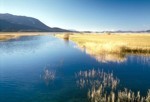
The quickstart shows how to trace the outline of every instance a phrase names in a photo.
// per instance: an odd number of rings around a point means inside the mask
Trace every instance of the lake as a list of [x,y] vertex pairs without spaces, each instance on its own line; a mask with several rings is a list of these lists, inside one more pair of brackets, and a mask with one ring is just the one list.
[[[92,56],[86,53],[86,51],[79,49],[73,42],[60,39],[50,35],[48,36],[25,36],[18,39],[14,39],[6,41],[0,42],[0,102],[88,102],[87,94],[88,90],[89,90],[90,86],[84,87],[80,87],[77,83],[78,79],[76,77],[76,73],[79,73],[80,71],[97,70],[102,70],[107,73],[113,72],[113,76],[118,78],[120,80],[118,89],[122,89],[127,88],[135,92],[140,91],[142,95],[146,95],[148,90],[150,87],[150,57],[143,55],[126,55],[122,56],[114,55],[110,55]],[[51,74],[52,78],[49,77]]]

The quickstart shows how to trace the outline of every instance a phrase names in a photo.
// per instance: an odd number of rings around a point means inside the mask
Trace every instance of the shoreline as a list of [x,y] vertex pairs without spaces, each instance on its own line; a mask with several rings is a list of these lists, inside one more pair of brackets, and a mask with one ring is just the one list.
[[47,35],[52,32],[0,32],[0,41],[6,41],[11,39],[15,39],[19,38],[23,36],[37,36],[44,35],[42,36]]
[[[108,35],[107,33],[98,33],[100,34],[92,33],[82,33],[84,34],[78,33],[68,33],[69,37],[68,40],[70,40],[74,42],[78,45],[78,47],[82,49],[86,48],[87,52],[88,53],[92,55],[98,55],[104,53],[118,54],[122,53],[139,54],[150,54],[150,40],[149,42],[150,37],[150,33],[112,33]],[[56,37],[60,38],[65,39],[64,36],[66,36],[67,33],[62,33],[64,34],[56,34]]]

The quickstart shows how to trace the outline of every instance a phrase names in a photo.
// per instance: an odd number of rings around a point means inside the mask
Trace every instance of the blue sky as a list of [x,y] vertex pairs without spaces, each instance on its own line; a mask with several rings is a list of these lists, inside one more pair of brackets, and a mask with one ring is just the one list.
[[40,20],[44,23],[51,27],[58,27],[68,29],[73,29],[83,31],[96,31],[117,30],[137,30],[135,31],[150,29],[150,0],[0,0],[0,13],[9,13],[17,15],[21,15],[34,17]]

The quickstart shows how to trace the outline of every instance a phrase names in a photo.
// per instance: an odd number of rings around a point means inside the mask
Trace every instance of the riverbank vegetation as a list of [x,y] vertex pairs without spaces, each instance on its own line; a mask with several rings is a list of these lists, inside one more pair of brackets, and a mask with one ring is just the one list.
[[[146,33],[118,33],[106,34],[108,33],[94,34],[90,33],[88,34],[82,33],[84,34],[78,33],[73,33],[75,34],[70,34],[68,39],[72,40],[74,42],[81,48],[86,48],[86,51],[93,55],[95,55],[105,53],[131,53],[135,54],[136,53],[140,53],[149,54],[150,52],[150,34]],[[66,37],[66,34],[56,34],[57,37],[64,38],[65,35]]]
[[38,32],[9,32],[11,33],[7,32],[8,33],[4,32],[1,32],[0,35],[0,41],[3,41],[12,39],[16,39],[22,36],[35,36],[40,35],[44,35],[47,33],[42,33],[42,34]]

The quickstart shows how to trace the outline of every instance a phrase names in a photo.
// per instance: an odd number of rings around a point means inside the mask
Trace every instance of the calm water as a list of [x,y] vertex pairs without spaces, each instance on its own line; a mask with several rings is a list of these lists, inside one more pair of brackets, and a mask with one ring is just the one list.
[[[115,57],[111,56],[103,56],[99,58],[99,60],[89,55],[77,48],[75,44],[71,42],[61,40],[52,36],[35,36],[31,37],[22,37],[18,39],[14,40],[4,41],[6,42],[0,42],[0,102],[87,102],[87,92],[88,88],[81,88],[77,86],[76,81],[75,74],[81,70],[83,71],[91,69],[102,69],[106,72],[113,72],[115,76],[120,79],[120,89],[125,87],[130,89],[136,92],[136,91],[140,90],[142,95],[146,94],[148,89],[150,89],[150,57],[146,57],[133,55],[123,56],[122,61],[112,61],[112,59],[116,59],[116,55]],[[55,76],[54,80],[45,81],[43,77],[43,73],[45,68],[50,71],[55,72]]]

